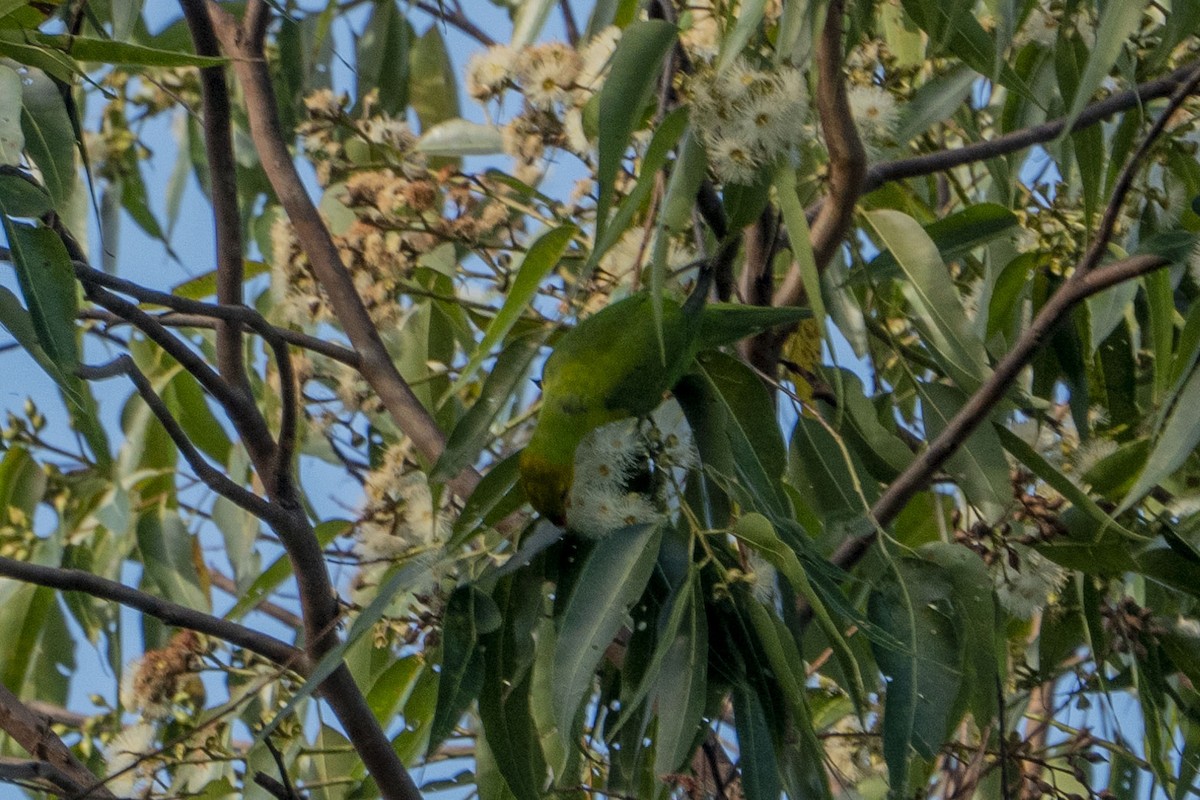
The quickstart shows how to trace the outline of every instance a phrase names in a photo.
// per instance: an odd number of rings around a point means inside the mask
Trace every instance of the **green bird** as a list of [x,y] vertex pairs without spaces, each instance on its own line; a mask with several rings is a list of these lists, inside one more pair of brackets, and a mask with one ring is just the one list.
[[683,304],[665,296],[662,300],[661,326],[655,324],[651,294],[643,292],[620,301],[592,315],[564,334],[545,364],[541,383],[542,406],[533,436],[519,457],[520,478],[531,506],[558,525],[565,523],[566,500],[573,481],[575,452],[582,439],[595,428],[625,418],[649,415],[663,400],[665,394],[688,372],[700,351],[728,343],[776,325],[798,321],[811,313],[801,309],[776,309],[724,304],[705,305],[716,259],[733,258],[738,243],[724,246],[715,259],[702,265],[696,287]]

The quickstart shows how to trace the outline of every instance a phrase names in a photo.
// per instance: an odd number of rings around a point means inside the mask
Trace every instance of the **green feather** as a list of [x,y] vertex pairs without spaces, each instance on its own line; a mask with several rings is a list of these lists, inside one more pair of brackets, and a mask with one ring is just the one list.
[[[573,477],[574,452],[585,435],[597,427],[623,418],[649,415],[691,367],[699,351],[731,343],[776,325],[793,323],[809,315],[806,310],[759,308],[723,304],[706,306],[704,302],[711,280],[711,264],[703,266],[695,291],[683,306],[671,298],[662,298],[661,327],[655,325],[652,295],[643,293],[626,298],[592,315],[562,336],[545,365],[542,382],[543,405],[534,434],[520,457],[521,481],[534,508],[559,524],[564,521],[566,499]],[[720,252],[728,258],[732,252],[728,245]]]

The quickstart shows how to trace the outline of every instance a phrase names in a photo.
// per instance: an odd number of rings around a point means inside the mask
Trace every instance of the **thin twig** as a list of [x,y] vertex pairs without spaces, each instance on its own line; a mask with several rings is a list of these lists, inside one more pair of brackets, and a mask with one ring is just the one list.
[[563,19],[567,42],[576,47],[580,40],[580,32],[573,12],[571,8],[569,0],[560,0],[559,5]]
[[[354,351],[331,342],[297,331],[275,326],[272,333],[289,344],[322,355],[356,369],[360,360]],[[216,321],[224,309],[214,306],[212,312],[205,314],[197,314],[174,312],[151,315],[161,324],[166,327],[213,329]],[[110,312],[98,309],[82,309],[78,315],[80,319],[92,320],[104,323],[108,327],[130,324],[125,320]],[[249,307],[236,307],[255,313]]]
[[[1062,133],[1067,119],[1063,117],[1042,124],[1010,132],[990,140],[918,156],[880,163],[873,166],[867,172],[863,192],[869,192],[891,181],[946,171],[961,166],[1010,154],[1034,145],[1054,140]],[[1150,100],[1169,96],[1188,79],[1200,63],[1192,61],[1163,77],[1140,84],[1131,89],[1111,95],[1084,108],[1071,127],[1072,132],[1094,125],[1116,114],[1139,106]]]
[[135,609],[169,625],[203,633],[253,652],[279,665],[304,674],[311,664],[302,651],[278,639],[230,621],[204,613],[82,570],[40,565],[0,556],[0,576],[62,591],[75,591]]
[[425,0],[416,0],[415,7],[451,26],[457,28],[486,47],[490,47],[496,44],[495,40],[467,18],[458,8],[453,11],[447,11]]
[[130,378],[139,395],[147,404],[191,468],[206,485],[225,498],[259,518],[279,521],[280,511],[266,500],[249,491],[228,477],[209,463],[190,440],[165,404],[155,391],[149,379],[136,365],[128,354],[124,354],[105,364],[96,366],[81,365],[78,370],[81,377],[90,380],[100,380],[124,375]]

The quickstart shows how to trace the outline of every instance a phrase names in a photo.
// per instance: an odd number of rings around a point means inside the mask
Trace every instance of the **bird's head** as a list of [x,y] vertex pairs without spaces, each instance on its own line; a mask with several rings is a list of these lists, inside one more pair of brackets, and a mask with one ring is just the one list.
[[565,463],[553,461],[528,448],[520,455],[520,472],[522,485],[532,506],[545,517],[559,526],[565,525],[567,499],[573,479],[573,465],[569,460]]

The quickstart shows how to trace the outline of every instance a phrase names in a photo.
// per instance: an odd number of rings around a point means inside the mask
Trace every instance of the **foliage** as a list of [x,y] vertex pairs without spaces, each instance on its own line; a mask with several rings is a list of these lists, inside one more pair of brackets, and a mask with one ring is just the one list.
[[[1200,4],[1040,0],[424,3],[182,3],[179,19],[135,0],[61,5],[0,1],[0,207],[7,246],[0,312],[13,362],[45,370],[59,391],[10,411],[0,461],[0,721],[7,755],[0,776],[37,793],[102,796],[404,797],[444,790],[490,799],[596,795],[632,797],[1192,797],[1200,768],[1200,424],[1200,276],[1193,241],[1199,227]],[[615,386],[594,430],[579,430],[563,530],[530,512],[518,454],[536,426],[542,365],[572,326],[635,295],[626,350],[591,341],[561,382]],[[670,365],[664,340],[706,262],[714,268],[714,296]],[[172,288],[118,237],[131,223],[197,276]],[[632,418],[629,390],[675,384],[652,415]],[[216,263],[200,264],[178,241],[213,225]],[[87,649],[121,683],[112,705],[81,663]],[[97,692],[93,707],[65,710],[72,689]],[[170,175],[163,198],[149,188],[152,167]],[[331,488],[331,473],[362,488],[358,497]],[[53,734],[28,721],[55,706]],[[741,237],[733,264],[715,254]],[[172,143],[145,133],[169,122]]]

